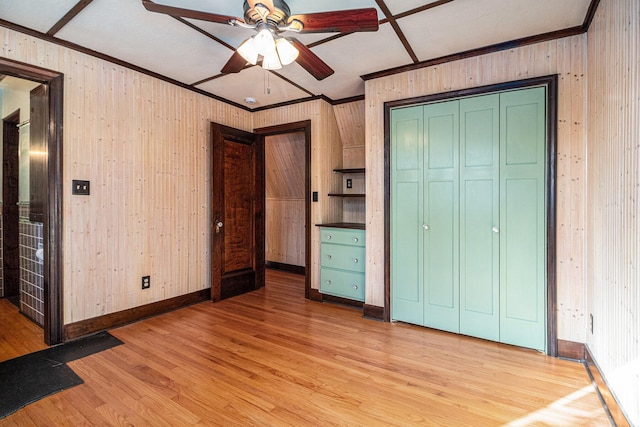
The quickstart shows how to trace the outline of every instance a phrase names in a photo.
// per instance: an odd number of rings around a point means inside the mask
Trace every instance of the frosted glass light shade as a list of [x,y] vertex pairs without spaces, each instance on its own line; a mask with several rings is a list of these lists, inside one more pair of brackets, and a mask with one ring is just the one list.
[[259,53],[255,45],[255,40],[254,42],[253,36],[242,43],[237,50],[237,51],[246,61],[252,65],[255,65],[257,62]]
[[269,29],[265,28],[258,32],[254,37],[254,42],[257,50],[260,55],[266,56],[272,53],[272,51],[275,51],[275,43],[273,35]]
[[263,57],[262,63],[262,67],[265,69],[270,70],[275,70],[280,69],[282,68],[282,64],[275,49],[271,52],[271,53]]
[[295,48],[293,44],[287,40],[283,38],[276,39],[276,47],[279,58],[282,65],[286,65],[290,64],[296,60],[300,52]]

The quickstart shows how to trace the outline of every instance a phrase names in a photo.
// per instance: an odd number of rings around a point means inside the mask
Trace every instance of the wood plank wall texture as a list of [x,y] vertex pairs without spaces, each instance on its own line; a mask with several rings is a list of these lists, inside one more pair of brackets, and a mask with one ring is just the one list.
[[[252,130],[251,113],[102,60],[4,28],[0,28],[0,56],[65,73],[64,96],[63,203],[64,276],[63,289],[64,323],[66,324],[197,291],[210,286],[209,249],[209,122],[214,121],[245,130]],[[91,197],[71,196],[71,179],[91,180]],[[151,289],[142,292],[140,281],[142,275],[151,275]]]
[[589,83],[589,106],[587,212],[587,266],[586,276],[589,312],[594,316],[594,333],[587,333],[586,343],[633,426],[640,425],[640,251],[639,245],[640,191],[639,143],[640,139],[640,3],[636,0],[602,0],[588,33]]

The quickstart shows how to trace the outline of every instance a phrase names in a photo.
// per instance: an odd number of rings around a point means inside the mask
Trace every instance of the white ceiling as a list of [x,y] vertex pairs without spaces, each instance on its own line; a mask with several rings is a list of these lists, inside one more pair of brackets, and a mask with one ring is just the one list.
[[[311,46],[311,50],[335,70],[335,74],[321,81],[315,79],[297,64],[291,64],[273,74],[254,66],[235,74],[220,75],[220,70],[233,53],[231,49],[170,16],[147,11],[138,0],[94,0],[52,36],[189,85],[198,89],[249,108],[257,108],[322,95],[336,101],[364,95],[364,82],[360,76],[415,63],[522,38],[582,26],[592,0],[455,0],[424,10],[418,9],[433,3],[444,3],[430,0],[287,0],[292,14],[308,13],[368,7],[376,7],[381,24],[377,32],[354,33],[326,41],[333,33],[296,35],[297,40]],[[16,24],[45,34],[77,4],[80,0],[0,0],[0,25]],[[238,17],[243,17],[243,0],[156,0],[156,3]],[[188,21],[234,48],[253,34],[252,30],[195,20]],[[250,105],[244,103],[247,97],[255,98],[257,103]],[[409,50],[402,44],[401,37],[407,39]],[[389,18],[397,23],[398,33],[391,24]],[[392,15],[385,17],[384,10]]]

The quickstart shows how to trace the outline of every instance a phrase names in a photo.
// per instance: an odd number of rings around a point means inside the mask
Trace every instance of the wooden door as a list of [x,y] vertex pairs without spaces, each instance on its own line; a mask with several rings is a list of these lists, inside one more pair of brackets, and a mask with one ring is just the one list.
[[460,104],[460,293],[460,333],[495,341],[500,340],[499,319],[499,168],[499,94],[461,99]]
[[501,142],[500,165],[500,253],[500,330],[501,342],[541,350],[546,350],[546,272],[545,163],[546,123],[546,97],[545,88],[535,88],[504,93],[500,94],[500,138]]
[[424,244],[423,262],[424,266],[425,303],[424,325],[452,332],[459,332],[459,100],[424,105],[424,131],[425,135],[424,170],[425,179],[422,233]]
[[264,137],[218,124],[212,123],[211,127],[212,141],[212,164],[211,259],[212,272],[211,285],[211,299],[216,301],[254,290],[264,286],[265,253],[264,186]]

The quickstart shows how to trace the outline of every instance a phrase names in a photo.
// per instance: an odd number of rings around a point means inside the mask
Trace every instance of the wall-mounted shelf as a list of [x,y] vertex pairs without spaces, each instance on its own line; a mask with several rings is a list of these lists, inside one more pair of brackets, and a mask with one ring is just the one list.
[[334,169],[333,172],[336,173],[341,173],[345,174],[354,173],[365,173],[365,168],[347,168],[345,169]]
[[[334,173],[349,174],[365,174],[365,168],[338,168],[333,170]],[[328,196],[332,197],[355,198],[364,198],[366,194],[362,193],[329,193]]]

